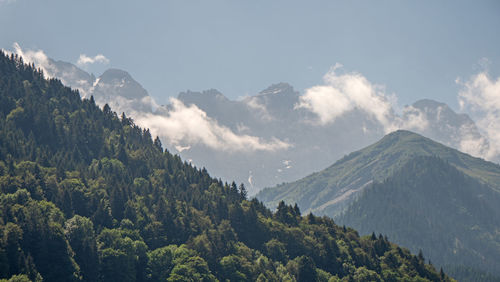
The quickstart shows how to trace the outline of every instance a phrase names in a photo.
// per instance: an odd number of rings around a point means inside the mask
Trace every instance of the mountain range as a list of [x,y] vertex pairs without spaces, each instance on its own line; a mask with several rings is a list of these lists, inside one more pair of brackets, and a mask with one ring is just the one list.
[[72,64],[49,59],[49,65],[45,67],[50,76],[60,78],[66,85],[79,89],[82,97],[94,96],[96,103],[102,106],[107,103],[118,112],[124,112],[139,124],[150,128],[152,133],[159,136],[169,150],[198,166],[205,167],[215,176],[230,181],[246,184],[251,195],[266,187],[299,179],[320,170],[353,151],[373,143],[389,131],[399,128],[411,130],[462,151],[477,151],[478,146],[489,146],[470,117],[465,114],[458,114],[445,104],[428,99],[420,100],[411,105],[404,107],[400,114],[389,110],[382,121],[362,107],[354,107],[327,124],[318,123],[318,116],[306,108],[300,106],[304,95],[286,83],[274,84],[253,96],[247,96],[238,100],[231,100],[215,89],[200,92],[188,91],[179,93],[177,98],[162,106],[156,103],[146,90],[125,71],[114,69],[107,70],[97,78]]
[[[223,159],[219,160],[215,158],[216,152],[192,145],[189,150],[183,151],[182,155],[189,159],[196,160],[218,175],[223,175],[226,171],[237,177],[238,181],[245,180],[250,172],[256,192],[262,188],[297,179],[324,168],[343,156],[359,148],[369,145],[384,135],[386,130],[385,126],[361,109],[355,109],[339,117],[333,123],[321,126],[314,123],[314,115],[305,109],[296,109],[301,95],[288,84],[281,83],[272,86],[255,96],[245,98],[240,101],[231,101],[215,90],[198,93],[189,92],[179,94],[178,99],[188,105],[195,105],[219,122],[236,132],[241,132],[269,139],[274,137],[292,144],[286,149],[263,153],[243,154],[223,154]],[[411,106],[407,106],[401,117],[394,114],[393,119],[403,121],[400,127],[406,127],[455,148],[461,148],[470,140],[477,140],[483,138],[471,118],[464,114],[458,114],[445,104],[430,100],[419,100]],[[408,121],[417,114],[425,124],[411,125]],[[244,163],[237,162],[241,155],[246,158]]]

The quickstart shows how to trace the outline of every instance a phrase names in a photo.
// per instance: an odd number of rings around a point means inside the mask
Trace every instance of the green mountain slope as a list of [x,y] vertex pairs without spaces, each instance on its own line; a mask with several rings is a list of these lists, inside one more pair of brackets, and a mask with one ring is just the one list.
[[[500,276],[500,193],[457,170],[455,167],[437,157],[414,157],[392,176],[380,183],[375,183],[365,190],[357,200],[353,202],[343,214],[335,218],[338,223],[348,225],[358,230],[363,234],[369,234],[373,232],[386,234],[392,240],[417,252],[421,249],[436,265],[462,265],[493,273]],[[476,277],[469,281],[478,281]]]
[[120,118],[106,106],[101,110],[93,100],[81,100],[79,95],[56,80],[45,80],[42,73],[13,56],[9,58],[2,53],[0,57],[0,277],[14,281],[190,281],[335,281],[398,280],[439,281],[450,280],[443,272],[439,273],[420,256],[416,256],[381,237],[360,237],[356,231],[336,226],[331,219],[312,216],[302,217],[298,208],[281,204],[274,214],[257,200],[247,200],[245,189],[210,177],[205,170],[191,166],[163,149],[158,139],[153,141],[148,130],[141,129],[124,115]]
[[270,207],[276,207],[277,203],[282,200],[288,203],[297,203],[302,210],[319,214],[333,216],[337,215],[344,209],[367,187],[374,181],[381,181],[390,176],[409,160],[416,156],[438,156],[466,174],[477,179],[483,183],[487,183],[496,190],[500,191],[500,166],[460,152],[417,134],[408,131],[400,130],[388,135],[376,143],[359,151],[350,154],[324,170],[310,175],[295,182],[282,184],[272,188],[265,188],[256,197]]

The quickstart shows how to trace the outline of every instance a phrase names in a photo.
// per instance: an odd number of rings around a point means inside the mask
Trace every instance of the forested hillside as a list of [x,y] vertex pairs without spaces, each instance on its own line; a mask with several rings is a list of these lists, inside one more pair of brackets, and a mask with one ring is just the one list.
[[118,117],[107,105],[101,110],[92,99],[81,100],[79,93],[64,86],[57,80],[45,80],[42,72],[14,57],[1,53],[0,61],[0,277],[12,281],[217,281],[248,281],[336,281],[419,280],[446,281],[451,279],[425,261],[422,255],[416,256],[392,243],[382,236],[359,236],[355,230],[338,226],[328,217],[302,216],[297,206],[280,205],[274,214],[257,200],[247,200],[245,187],[224,183],[210,177],[205,170],[194,167],[163,149],[159,139],[153,140],[148,130],[140,128],[124,115]]
[[452,273],[461,281],[499,281],[500,278],[489,277],[485,272],[500,276],[500,237],[499,233],[500,221],[500,193],[489,187],[466,175],[438,157],[416,157],[408,162],[399,170],[384,181],[375,183],[365,190],[359,198],[340,216],[335,218],[339,222],[353,227],[363,234],[378,232],[385,234],[392,240],[417,252],[421,250],[437,265],[443,266]]

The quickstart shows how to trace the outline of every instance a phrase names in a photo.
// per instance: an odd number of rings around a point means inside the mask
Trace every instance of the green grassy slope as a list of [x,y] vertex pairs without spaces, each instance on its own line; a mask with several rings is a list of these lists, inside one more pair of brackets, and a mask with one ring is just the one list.
[[265,188],[256,197],[270,207],[275,207],[279,201],[283,200],[288,203],[297,203],[303,211],[332,216],[338,215],[365,188],[373,181],[380,181],[390,176],[409,160],[416,156],[438,156],[466,174],[477,179],[483,183],[488,183],[492,187],[500,192],[500,166],[460,152],[417,134],[408,131],[400,130],[386,136],[376,143],[359,151],[353,152],[326,169],[308,176],[295,182],[282,184],[272,188]]

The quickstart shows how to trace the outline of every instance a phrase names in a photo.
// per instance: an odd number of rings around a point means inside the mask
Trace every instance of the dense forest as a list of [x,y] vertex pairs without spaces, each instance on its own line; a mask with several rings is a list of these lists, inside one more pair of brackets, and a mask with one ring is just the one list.
[[45,79],[41,70],[23,62],[21,57],[0,53],[0,280],[5,281],[240,281],[381,281],[450,281],[449,277],[426,262],[422,254],[414,255],[380,235],[360,236],[354,229],[337,226],[332,219],[311,215],[302,216],[299,207],[280,204],[276,212],[272,212],[255,199],[247,199],[245,187],[211,178],[205,169],[196,168],[163,149],[159,138],[153,139],[149,131],[139,127],[123,114],[119,116],[106,105],[101,110],[92,98],[82,100],[78,92],[64,86],[56,79]]
[[443,267],[461,281],[500,281],[500,236],[497,229],[500,224],[500,194],[494,189],[465,174],[439,157],[419,156],[412,159],[390,177],[383,181],[372,184],[342,215],[335,218],[340,224],[348,224],[363,234],[378,232],[385,234],[395,242],[407,247],[416,252],[422,250],[435,264]]

